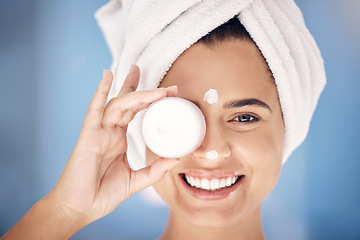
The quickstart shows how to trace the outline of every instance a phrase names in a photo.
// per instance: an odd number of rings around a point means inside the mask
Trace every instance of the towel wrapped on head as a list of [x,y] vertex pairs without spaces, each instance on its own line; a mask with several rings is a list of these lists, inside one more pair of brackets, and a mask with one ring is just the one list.
[[[157,88],[159,84],[175,60],[189,47],[214,29],[236,16],[246,29],[264,56],[274,76],[279,96],[285,127],[285,143],[283,155],[284,163],[292,152],[303,142],[306,137],[311,119],[321,93],[326,83],[326,78],[323,61],[319,50],[313,38],[306,27],[301,13],[293,0],[172,0],[113,0],[96,11],[95,16],[107,42],[113,58],[112,70],[115,78],[109,95],[109,99],[117,95],[132,64],[137,64],[141,70],[141,74],[138,90],[147,90]],[[133,168],[137,169],[145,166],[145,146],[140,132],[141,112],[128,127],[128,158]]]

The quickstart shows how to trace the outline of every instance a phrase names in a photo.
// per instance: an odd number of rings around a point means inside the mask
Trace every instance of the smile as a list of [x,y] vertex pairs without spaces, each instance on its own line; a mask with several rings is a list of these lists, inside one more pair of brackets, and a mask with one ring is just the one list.
[[187,192],[194,197],[201,200],[220,200],[229,197],[238,188],[245,177],[245,175],[226,174],[218,173],[209,173],[197,172],[192,172],[180,173],[179,176]]
[[212,179],[195,177],[184,174],[187,184],[193,187],[210,191],[214,191],[223,188],[232,186],[239,178],[239,176],[236,176],[224,178],[214,178]]

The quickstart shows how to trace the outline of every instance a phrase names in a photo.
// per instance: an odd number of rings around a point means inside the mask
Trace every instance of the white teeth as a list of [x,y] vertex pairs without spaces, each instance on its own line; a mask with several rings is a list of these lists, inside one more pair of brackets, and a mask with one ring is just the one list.
[[199,188],[201,187],[201,180],[199,178],[195,178],[195,185],[198,189]]
[[195,182],[194,178],[190,176],[190,184],[191,186],[195,186]]
[[237,176],[230,177],[224,178],[217,178],[211,179],[203,178],[199,178],[185,175],[187,181],[190,186],[211,191],[217,190],[220,189],[231,186],[235,183],[238,178]]
[[202,178],[201,181],[201,188],[203,189],[210,190],[210,183],[208,179],[204,178]]
[[231,177],[227,177],[229,178],[226,178],[226,186],[231,186]]
[[210,189],[213,190],[221,188],[220,187],[220,183],[219,179],[212,179],[210,183]]
[[224,178],[223,177],[220,181],[220,188],[224,188],[226,185],[226,179]]
[[189,176],[185,176],[188,183],[190,184],[190,177]]

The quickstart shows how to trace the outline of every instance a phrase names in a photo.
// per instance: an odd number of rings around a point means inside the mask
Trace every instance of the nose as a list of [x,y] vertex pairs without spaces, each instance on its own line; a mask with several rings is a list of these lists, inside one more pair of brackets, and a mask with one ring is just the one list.
[[204,139],[199,148],[194,151],[193,155],[198,158],[210,161],[215,161],[223,159],[229,157],[231,154],[231,150],[226,139],[224,132],[222,129],[221,125],[215,122],[206,121],[206,133]]

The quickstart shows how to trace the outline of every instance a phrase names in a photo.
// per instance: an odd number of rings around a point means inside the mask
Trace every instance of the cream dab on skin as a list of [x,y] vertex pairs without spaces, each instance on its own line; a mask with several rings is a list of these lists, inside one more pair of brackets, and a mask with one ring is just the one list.
[[218,155],[218,154],[216,150],[213,150],[206,153],[206,158],[212,160],[213,160],[217,159]]
[[211,105],[218,103],[218,100],[219,96],[217,90],[210,88],[204,95],[203,101],[204,100],[206,102]]

